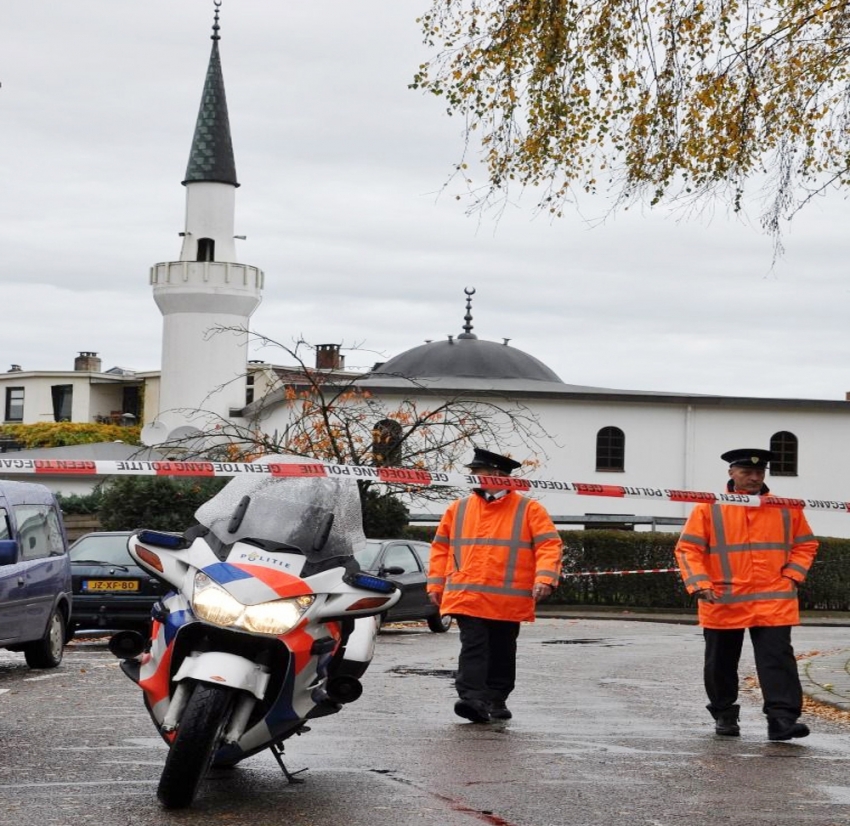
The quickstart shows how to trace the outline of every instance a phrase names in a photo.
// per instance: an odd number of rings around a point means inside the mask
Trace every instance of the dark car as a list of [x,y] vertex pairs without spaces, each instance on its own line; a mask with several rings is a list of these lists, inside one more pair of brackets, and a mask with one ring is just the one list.
[[400,600],[381,618],[382,623],[402,621],[425,620],[430,630],[436,633],[444,633],[451,627],[452,621],[450,616],[441,617],[438,610],[427,598],[426,585],[430,548],[429,543],[399,539],[368,539],[365,548],[355,554],[362,570],[389,579],[398,585],[402,593]]
[[146,635],[150,632],[151,606],[166,589],[134,562],[126,548],[131,531],[85,533],[70,548],[73,595],[71,627],[74,632],[81,629],[136,630]]

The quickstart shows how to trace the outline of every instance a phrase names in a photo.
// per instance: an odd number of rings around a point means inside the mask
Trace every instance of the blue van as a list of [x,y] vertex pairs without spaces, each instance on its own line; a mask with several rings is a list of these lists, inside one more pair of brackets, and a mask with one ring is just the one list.
[[42,484],[0,481],[0,648],[23,652],[28,665],[33,668],[52,668],[61,664],[71,609],[72,591],[68,545],[59,505],[52,492]]

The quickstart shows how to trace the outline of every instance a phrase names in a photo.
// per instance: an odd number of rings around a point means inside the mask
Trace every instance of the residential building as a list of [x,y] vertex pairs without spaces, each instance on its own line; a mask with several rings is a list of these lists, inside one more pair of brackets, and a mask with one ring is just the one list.
[[28,424],[69,421],[78,422],[106,422],[118,424],[139,424],[146,406],[156,403],[159,375],[158,371],[139,373],[115,366],[103,372],[101,359],[97,352],[83,351],[74,358],[73,370],[30,371],[14,363],[6,373],[0,373],[0,394],[3,400],[3,424]]

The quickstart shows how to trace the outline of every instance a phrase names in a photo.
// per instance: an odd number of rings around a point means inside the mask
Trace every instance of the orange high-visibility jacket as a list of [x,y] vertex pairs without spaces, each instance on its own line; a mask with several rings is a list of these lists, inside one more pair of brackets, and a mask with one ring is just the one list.
[[755,507],[711,504],[697,504],[686,522],[675,549],[676,558],[688,593],[711,587],[716,595],[714,604],[700,599],[698,608],[700,625],[707,628],[729,629],[800,624],[796,584],[804,582],[817,551],[818,544],[802,511],[767,506]]
[[442,593],[441,614],[457,614],[507,621],[533,621],[535,616],[532,589],[536,582],[557,586],[561,570],[562,542],[549,515],[540,503],[513,492],[491,502],[477,494],[453,502],[443,516],[432,544],[427,589],[429,593]]

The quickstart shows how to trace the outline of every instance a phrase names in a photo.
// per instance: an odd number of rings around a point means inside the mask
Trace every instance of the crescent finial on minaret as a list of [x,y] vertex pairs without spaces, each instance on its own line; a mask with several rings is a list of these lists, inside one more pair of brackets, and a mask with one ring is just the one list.
[[219,10],[222,4],[222,0],[214,0],[215,11],[214,14],[214,23],[212,28],[213,32],[211,36],[212,40],[216,41],[220,39],[220,37],[218,33],[220,29],[219,20]]

